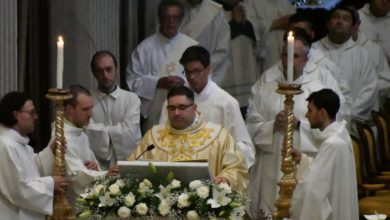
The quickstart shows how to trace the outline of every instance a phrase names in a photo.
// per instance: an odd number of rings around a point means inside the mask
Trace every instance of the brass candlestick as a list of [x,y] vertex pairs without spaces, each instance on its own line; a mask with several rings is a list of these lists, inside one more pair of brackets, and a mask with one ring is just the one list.
[[[67,90],[60,89],[54,88],[50,88],[46,97],[55,103],[55,111],[56,115],[55,126],[55,153],[54,176],[66,176],[65,158],[64,157],[65,153],[63,149],[65,139],[64,134],[64,101],[72,98],[72,94]],[[54,196],[54,203],[53,212],[52,216],[49,216],[48,219],[53,220],[74,220],[75,218],[73,213],[72,208],[68,201],[66,197],[65,192],[59,191],[61,192],[55,191]]]
[[280,94],[285,95],[286,98],[284,102],[284,110],[287,116],[287,122],[286,131],[283,142],[282,158],[281,171],[284,173],[279,183],[280,188],[279,192],[279,196],[276,201],[275,204],[277,211],[273,213],[273,219],[276,220],[289,217],[289,210],[291,206],[292,195],[296,185],[296,181],[294,172],[295,170],[295,164],[290,153],[293,146],[293,140],[294,122],[293,109],[294,105],[293,96],[304,92],[300,89],[302,85],[290,84],[285,84],[279,83],[279,87],[277,91]]

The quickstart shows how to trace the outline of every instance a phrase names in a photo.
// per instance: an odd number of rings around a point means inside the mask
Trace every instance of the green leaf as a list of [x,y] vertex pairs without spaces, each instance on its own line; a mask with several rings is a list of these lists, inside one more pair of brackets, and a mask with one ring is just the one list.
[[91,215],[92,214],[90,210],[87,210],[83,212],[78,215],[79,218],[84,219],[89,218]]
[[168,182],[171,182],[172,181],[174,177],[174,174],[171,170],[167,175],[166,179],[167,179]]
[[157,170],[154,164],[150,162],[149,163],[148,167],[150,172],[154,174],[157,174]]

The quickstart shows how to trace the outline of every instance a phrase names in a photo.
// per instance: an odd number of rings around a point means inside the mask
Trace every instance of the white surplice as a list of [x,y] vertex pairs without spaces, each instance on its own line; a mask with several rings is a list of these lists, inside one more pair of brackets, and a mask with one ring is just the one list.
[[97,90],[92,94],[94,101],[93,115],[90,123],[86,128],[90,143],[91,148],[103,169],[108,169],[110,165],[114,164],[119,160],[126,160],[128,157],[136,147],[142,136],[140,128],[140,101],[136,94],[121,89],[117,86],[115,90],[108,95]]
[[378,110],[378,89],[377,76],[371,59],[365,49],[361,47],[355,42],[351,38],[343,44],[336,44],[331,42],[328,37],[325,37],[313,44],[313,47],[320,50],[327,57],[340,67],[342,73],[349,84],[349,88],[352,102],[351,113],[352,119],[363,121],[370,119],[371,110]]
[[[201,112],[205,120],[218,124],[227,129],[234,139],[238,146],[244,156],[247,167],[251,167],[254,162],[255,150],[241,114],[238,102],[233,97],[216,85],[210,78],[206,86],[199,94],[195,93],[195,103],[199,112]],[[166,105],[166,101],[162,110],[160,125],[168,121]]]
[[7,129],[0,136],[0,200],[0,219],[8,220],[44,220],[46,215],[51,215],[53,211],[54,182],[52,177],[47,175],[52,172],[54,161],[54,156],[49,148],[44,150],[38,154],[34,154],[32,147],[28,145],[29,138],[21,136],[18,132],[13,129]]
[[225,18],[224,11],[221,5],[211,0],[204,0],[199,4],[192,6],[186,1],[182,0],[186,9],[186,13],[181,26],[181,32],[198,41],[199,45],[207,49],[211,55],[212,79],[219,85],[223,80],[230,65],[229,55],[230,51],[229,47],[230,37],[230,28],[227,19]]
[[359,10],[359,14],[361,22],[359,28],[368,38],[377,43],[381,46],[386,56],[387,60],[390,66],[390,27],[390,15],[389,11],[384,17],[377,17],[371,14],[369,8],[369,4],[365,4],[364,7]]
[[317,129],[313,132],[313,137],[318,144],[318,153],[313,159],[308,157],[304,154],[298,167],[297,176],[298,183],[294,191],[291,211],[292,219],[341,220],[359,220],[358,207],[357,186],[355,168],[355,164],[352,143],[348,132],[346,128],[346,121],[341,122],[334,122],[324,129],[322,132]]
[[[250,171],[249,192],[248,194],[251,201],[249,214],[253,219],[258,219],[260,215],[260,209],[268,213],[275,211],[274,203],[278,194],[278,188],[277,183],[282,175],[280,170],[281,166],[281,149],[284,136],[284,131],[273,132],[275,117],[280,111],[284,110],[284,105],[285,97],[277,92],[278,82],[285,82],[284,76],[261,85],[260,80],[252,87],[252,96],[249,102],[246,125],[256,150],[256,159]],[[294,141],[293,146],[310,155],[315,155],[317,150],[312,144],[306,144],[308,138],[304,136],[308,134],[301,129],[309,126],[305,114],[307,111],[307,103],[306,98],[313,92],[325,88],[321,82],[304,74],[293,83],[301,84],[303,93],[293,97],[295,103],[293,113],[296,118],[300,121],[300,130],[294,130]],[[280,70],[276,64],[273,68],[276,74]]]
[[295,9],[288,0],[248,0],[243,2],[244,7],[245,7],[248,20],[252,23],[257,41],[259,53],[263,59],[262,66],[262,70],[265,70],[271,67],[280,59],[280,55],[282,51],[283,45],[283,38],[284,30],[276,30],[270,31],[271,26],[273,21],[274,20],[282,16],[294,14],[295,13]]

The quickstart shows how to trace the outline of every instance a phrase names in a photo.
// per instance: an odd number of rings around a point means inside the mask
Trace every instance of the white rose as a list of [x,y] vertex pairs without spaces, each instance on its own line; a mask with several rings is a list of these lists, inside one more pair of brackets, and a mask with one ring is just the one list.
[[115,184],[116,184],[120,187],[123,187],[125,184],[123,180],[122,179],[118,179]]
[[171,183],[173,189],[174,188],[179,188],[181,186],[181,182],[175,179],[173,179]]
[[196,211],[192,210],[190,211],[188,211],[186,215],[187,219],[190,220],[199,220],[199,217]]
[[166,200],[161,200],[160,204],[159,205],[158,209],[161,215],[164,216],[170,213],[170,208],[171,208],[169,204]]
[[97,185],[94,187],[93,192],[96,197],[105,192],[105,186],[101,184]]
[[126,218],[130,216],[130,209],[126,207],[123,206],[119,208],[117,213],[119,217],[124,218]]
[[220,183],[219,185],[218,183],[218,188],[221,190],[225,191],[227,193],[231,193],[232,191],[231,190],[231,186],[230,188],[229,184],[225,183]]
[[188,207],[190,204],[189,200],[188,202],[189,196],[189,195],[185,193],[182,193],[178,198],[178,207],[181,208]]
[[148,213],[148,208],[146,204],[145,203],[141,203],[137,205],[136,206],[136,212],[141,215],[146,215],[147,211]]
[[196,190],[197,195],[201,198],[204,199],[208,197],[209,195],[209,188],[205,186],[203,186],[199,188]]
[[126,206],[130,206],[129,207],[133,206],[133,205],[135,201],[135,197],[133,193],[131,191],[125,198],[125,202]]
[[120,189],[119,185],[115,183],[116,184],[113,184],[109,186],[109,190],[112,195],[118,195],[120,193]]
[[143,182],[144,183],[146,187],[151,188],[152,188],[153,185],[152,184],[148,179],[144,179]]
[[199,180],[193,180],[195,181],[191,181],[189,185],[189,186],[191,190],[195,190],[200,187],[203,186],[202,182]]

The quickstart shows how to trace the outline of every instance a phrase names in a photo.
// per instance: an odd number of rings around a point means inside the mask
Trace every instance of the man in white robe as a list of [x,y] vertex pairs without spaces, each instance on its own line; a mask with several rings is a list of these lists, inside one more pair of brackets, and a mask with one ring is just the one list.
[[[256,149],[256,155],[255,162],[250,171],[249,192],[249,196],[251,201],[249,214],[254,219],[259,219],[262,211],[267,213],[271,213],[275,211],[274,203],[278,194],[278,187],[277,183],[282,175],[280,170],[281,164],[281,148],[285,132],[285,125],[286,117],[284,111],[284,105],[285,97],[277,92],[278,82],[286,82],[287,58],[287,50],[285,44],[282,56],[282,70],[276,64],[272,69],[280,77],[271,81],[267,82],[259,86],[260,79],[252,88],[252,96],[249,102],[248,113],[246,123],[248,130]],[[304,115],[306,111],[306,102],[305,98],[312,92],[324,88],[324,84],[304,73],[303,69],[307,62],[309,50],[309,45],[308,41],[297,36],[295,39],[294,52],[294,84],[301,84],[303,93],[293,97],[295,103],[293,113],[295,118],[294,123],[294,147],[298,148],[310,155],[315,155],[317,149],[313,146],[307,143],[306,133],[302,132],[302,127],[309,126]]]
[[364,7],[359,10],[359,13],[361,21],[360,29],[368,38],[377,43],[381,46],[386,56],[388,63],[390,64],[390,20],[390,1],[386,0],[385,1],[381,0],[371,0],[369,4],[365,4]]
[[[238,102],[230,95],[215,84],[210,78],[211,66],[209,53],[205,48],[198,46],[191,46],[185,51],[180,61],[184,68],[185,74],[190,88],[194,91],[195,99],[198,111],[202,113],[205,120],[218,124],[227,129],[233,137],[242,153],[243,154],[248,168],[253,164],[255,153],[254,147],[245,125],[243,118],[241,114]],[[166,108],[163,108],[161,116],[160,124],[163,124],[168,121],[168,113]],[[164,106],[166,107],[166,101]]]
[[199,45],[207,49],[211,53],[212,77],[213,81],[220,85],[224,78],[226,72],[230,65],[229,55],[230,55],[229,43],[230,35],[230,30],[226,17],[225,19],[224,11],[221,5],[212,0],[183,0],[186,11],[180,30],[185,34],[199,42]]
[[119,160],[126,160],[128,155],[133,151],[141,138],[140,121],[140,101],[137,95],[119,88],[116,82],[117,74],[117,63],[115,58],[111,52],[107,51],[99,51],[93,57],[91,63],[91,68],[94,75],[98,82],[98,87],[93,93],[94,105],[92,119],[86,129],[92,149],[103,169],[107,169]]
[[287,26],[289,16],[295,13],[295,7],[287,0],[248,0],[243,2],[243,4],[246,10],[248,19],[253,25],[256,38],[258,42],[257,44],[260,51],[259,53],[262,58],[262,63],[261,72],[271,67],[279,60],[283,45],[282,41],[284,30]]
[[46,215],[51,215],[53,211],[53,200],[54,190],[64,190],[67,185],[65,178],[61,176],[50,176],[54,163],[54,155],[52,151],[54,149],[54,145],[42,151],[38,154],[35,154],[32,147],[28,145],[29,139],[27,135],[32,132],[37,119],[38,118],[32,101],[28,96],[21,92],[10,92],[3,97],[0,102],[0,123],[6,127],[0,136],[0,219],[31,220],[42,220],[46,219]]
[[[73,85],[69,87],[73,96],[70,100],[66,100],[64,104],[64,134],[66,142],[66,152],[65,157],[67,177],[70,182],[70,189],[67,194],[70,200],[71,205],[75,206],[75,200],[81,193],[85,192],[86,187],[95,179],[93,178],[108,175],[117,175],[118,169],[116,165],[112,166],[108,172],[100,170],[100,165],[91,149],[88,137],[84,129],[91,119],[93,106],[93,99],[88,90],[81,86],[77,85]],[[52,136],[50,143],[54,142],[54,129],[52,129]]]
[[297,171],[297,179],[298,183],[294,191],[291,211],[292,219],[342,220],[359,220],[357,188],[354,157],[351,139],[346,127],[346,121],[336,122],[335,117],[340,105],[338,97],[336,93],[329,89],[324,89],[313,93],[307,98],[308,102],[308,110],[306,114],[312,129],[313,137],[317,143],[318,153],[313,159],[294,148],[292,151],[292,157],[299,163]]
[[378,109],[378,82],[376,73],[371,59],[365,49],[361,47],[355,42],[351,38],[353,26],[357,20],[352,8],[346,7],[337,7],[331,11],[331,15],[327,23],[328,35],[319,41],[313,44],[313,47],[322,51],[322,53],[335,63],[341,68],[341,72],[345,77],[349,85],[352,103],[351,112],[352,120],[363,121],[369,120],[370,118],[371,111]]
[[183,69],[179,63],[179,59],[186,48],[197,44],[197,42],[184,34],[177,32],[184,16],[184,7],[179,1],[173,0],[162,0],[159,5],[159,19],[160,27],[158,32],[142,41],[132,53],[131,59],[126,70],[127,74],[127,82],[129,89],[140,97],[141,101],[141,114],[146,120],[141,128],[144,133],[155,124],[157,124],[160,117],[161,107],[166,98],[167,90],[171,87],[184,84],[182,73]]

